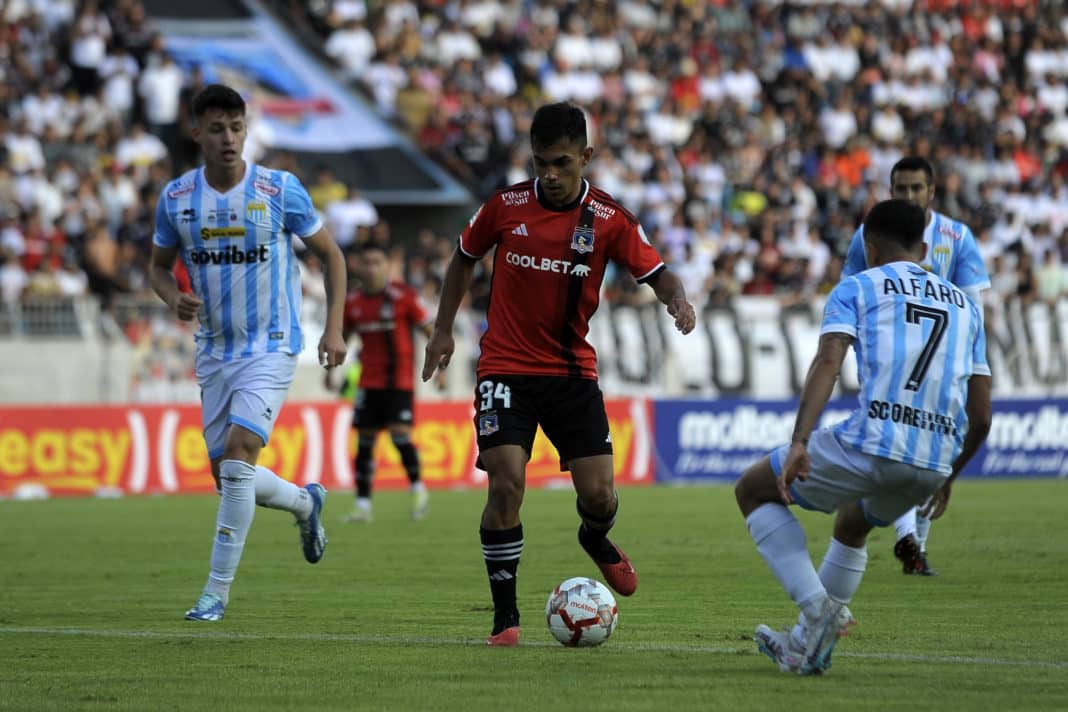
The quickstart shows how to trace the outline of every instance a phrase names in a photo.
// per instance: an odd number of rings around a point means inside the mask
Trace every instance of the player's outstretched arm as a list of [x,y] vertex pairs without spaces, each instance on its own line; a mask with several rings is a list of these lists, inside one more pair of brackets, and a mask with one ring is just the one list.
[[460,249],[455,249],[446,272],[433,329],[426,344],[424,364],[421,375],[423,381],[427,383],[437,369],[445,369],[448,365],[455,347],[453,335],[454,320],[463,298],[470,286],[473,277],[476,261],[461,254]]
[[845,356],[854,340],[852,336],[842,333],[829,332],[821,335],[818,351],[810,366],[802,392],[791,440],[791,446],[783,465],[779,486],[784,502],[793,502],[788,488],[795,478],[806,479],[808,472],[807,442],[811,434],[816,427],[837,381]]
[[665,268],[647,282],[653,289],[659,301],[667,306],[667,311],[675,319],[675,326],[682,334],[687,334],[692,331],[696,323],[696,317],[694,307],[688,302],[684,287],[680,279],[669,269]]
[[991,377],[984,375],[973,375],[969,380],[969,384],[966,408],[968,419],[968,428],[961,451],[952,466],[952,472],[941,489],[935,493],[921,511],[921,515],[932,520],[939,518],[947,508],[953,483],[987,437],[992,423]]
[[178,249],[170,247],[163,247],[153,244],[150,261],[149,282],[155,292],[168,307],[175,312],[178,318],[184,321],[191,321],[197,314],[203,303],[196,295],[182,293],[177,284],[173,271]]
[[327,228],[322,228],[314,234],[303,239],[306,245],[321,261],[326,267],[324,274],[327,302],[327,317],[325,329],[318,347],[318,357],[321,364],[328,370],[344,362],[347,351],[346,341],[343,334],[344,308],[347,271],[344,256]]

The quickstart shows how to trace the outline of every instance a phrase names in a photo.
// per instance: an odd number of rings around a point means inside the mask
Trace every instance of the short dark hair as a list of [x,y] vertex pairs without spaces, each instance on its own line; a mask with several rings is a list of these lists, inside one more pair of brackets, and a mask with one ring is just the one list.
[[200,90],[194,97],[192,101],[192,115],[197,119],[201,118],[209,109],[219,109],[228,114],[238,113],[242,115],[246,114],[246,105],[240,94],[229,86],[218,84],[211,84]]
[[893,183],[894,177],[899,171],[923,171],[927,178],[928,186],[933,185],[934,181],[934,172],[932,164],[926,159],[922,157],[913,155],[914,156],[906,156],[897,161],[893,166],[890,173],[891,183]]
[[587,145],[587,128],[585,115],[580,108],[568,102],[560,102],[541,106],[535,113],[531,124],[530,133],[532,145],[549,146],[562,140],[578,144],[584,149]]
[[926,214],[924,209],[905,199],[892,199],[877,203],[869,212],[864,221],[864,238],[879,244],[895,245],[906,251],[911,251],[922,241],[926,223]]
[[378,241],[371,239],[373,240],[367,240],[356,245],[356,251],[361,257],[370,252],[375,251],[382,252],[388,259],[389,251],[387,247]]

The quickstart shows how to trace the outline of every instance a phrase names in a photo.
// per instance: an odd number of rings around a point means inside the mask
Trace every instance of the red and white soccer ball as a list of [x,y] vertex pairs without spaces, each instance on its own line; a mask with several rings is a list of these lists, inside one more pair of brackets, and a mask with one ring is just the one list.
[[607,640],[614,630],[618,619],[618,609],[613,594],[604,584],[586,577],[574,577],[566,580],[556,587],[549,596],[546,607],[547,624],[552,635],[565,646],[573,647],[596,646]]

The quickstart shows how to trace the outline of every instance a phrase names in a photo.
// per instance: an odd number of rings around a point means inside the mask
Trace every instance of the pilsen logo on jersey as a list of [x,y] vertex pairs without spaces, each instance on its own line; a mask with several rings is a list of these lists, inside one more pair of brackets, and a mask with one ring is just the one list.
[[519,206],[527,204],[530,198],[530,193],[529,189],[524,191],[509,191],[501,194],[501,201],[507,206]]
[[595,236],[592,226],[577,225],[572,237],[571,249],[581,254],[593,252]]

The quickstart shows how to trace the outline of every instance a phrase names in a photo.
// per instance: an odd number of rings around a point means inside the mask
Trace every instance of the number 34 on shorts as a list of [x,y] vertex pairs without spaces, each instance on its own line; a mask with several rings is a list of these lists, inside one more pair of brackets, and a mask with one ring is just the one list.
[[478,428],[478,435],[485,437],[498,432],[500,424],[496,408],[511,409],[511,388],[507,385],[499,382],[495,383],[491,380],[484,380],[478,384],[478,403],[479,407]]

